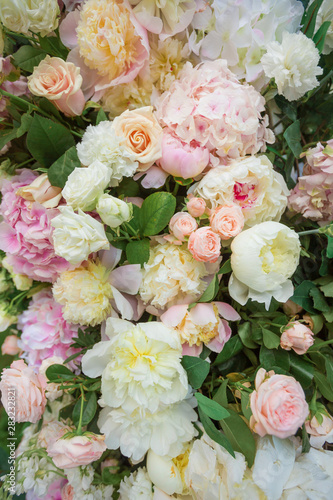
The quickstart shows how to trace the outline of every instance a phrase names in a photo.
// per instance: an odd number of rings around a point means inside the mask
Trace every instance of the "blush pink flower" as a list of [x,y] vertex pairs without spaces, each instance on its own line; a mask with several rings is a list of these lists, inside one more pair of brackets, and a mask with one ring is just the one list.
[[305,324],[295,321],[288,324],[285,329],[281,336],[280,343],[282,349],[289,350],[293,349],[297,354],[301,355],[305,354],[308,350],[314,343],[313,332]]
[[106,449],[106,446],[104,442],[106,436],[90,433],[69,437],[63,437],[65,433],[73,429],[68,428],[62,430],[57,440],[51,441],[47,447],[47,453],[52,458],[55,465],[62,469],[68,469],[91,464],[93,462],[99,459]]
[[255,381],[255,389],[250,396],[250,406],[252,411],[252,415],[250,419],[250,427],[258,434],[262,437],[267,434],[276,436],[282,439],[292,436],[297,432],[298,428],[302,426],[309,412],[309,408],[305,398],[304,392],[300,384],[293,377],[284,375],[276,374],[272,371],[268,372],[261,367],[257,373]]
[[222,240],[227,240],[238,235],[242,230],[244,226],[245,221],[244,216],[242,210],[240,206],[231,204],[232,205],[217,206],[210,216],[210,225],[213,231],[217,233]]
[[209,227],[202,227],[191,233],[188,242],[188,248],[195,260],[202,262],[208,262],[213,263],[217,261],[220,255],[221,247],[221,242],[219,236]]
[[34,295],[27,309],[19,316],[17,326],[23,332],[19,341],[19,346],[24,352],[23,356],[27,361],[29,366],[35,367],[40,366],[43,360],[56,356],[65,359],[79,350],[69,347],[73,342],[73,338],[78,336],[78,325],[71,324],[64,319],[63,314],[63,308],[59,303],[54,300],[51,290],[44,290]]
[[73,486],[72,486],[68,483],[64,485],[61,491],[61,500],[73,500],[74,496],[74,491]]
[[36,178],[36,174],[29,170],[23,168],[18,175],[9,180],[4,180],[2,187],[2,200],[0,211],[4,219],[0,226],[0,249],[6,252],[8,264],[12,266],[15,274],[23,274],[34,280],[54,282],[59,274],[68,269],[70,265],[66,260],[55,255],[52,237],[53,229],[50,222],[58,213],[58,209],[47,209],[39,203],[26,200],[16,194],[19,189],[31,184]]
[[46,382],[46,378],[41,375],[37,375],[32,368],[27,366],[23,360],[13,361],[9,368],[3,370],[0,386],[2,394],[1,402],[6,409],[10,408],[9,403],[15,401],[15,422],[28,422],[35,423],[41,418],[45,408],[46,402],[45,392]]
[[183,355],[199,356],[202,351],[204,343],[210,349],[215,352],[221,352],[226,342],[230,339],[231,331],[227,320],[232,321],[238,321],[240,317],[233,307],[226,303],[220,302],[198,304],[188,312],[188,304],[175,305],[170,307],[166,312],[161,315],[160,319],[167,327],[175,329],[179,335],[183,350]]
[[41,204],[46,208],[53,208],[57,207],[62,197],[62,192],[61,188],[53,186],[51,184],[46,173],[37,176],[31,184],[18,189],[16,194],[29,201],[35,201]]
[[318,222],[322,226],[332,221],[333,207],[333,138],[327,142],[326,148],[320,143],[314,148],[309,149],[305,154],[307,162],[303,171],[303,176],[298,178],[298,183],[292,191],[288,199],[288,205],[290,209],[301,214],[305,217]]
[[171,219],[169,225],[170,232],[180,241],[184,241],[186,237],[190,235],[194,231],[199,227],[196,221],[189,213],[183,212],[177,212]]
[[205,169],[209,162],[210,155],[208,149],[202,147],[194,141],[188,144],[177,137],[168,133],[163,134],[162,147],[162,156],[158,163],[164,171],[176,177],[181,177],[185,179],[196,177],[198,175]]
[[5,338],[5,339],[1,347],[1,351],[3,355],[7,354],[8,355],[14,356],[20,352],[20,348],[18,345],[18,337],[15,335],[10,335]]
[[187,203],[187,208],[189,213],[194,217],[199,217],[203,215],[205,213],[206,209],[206,203],[204,199],[195,197],[191,194],[187,197],[189,197],[189,201]]

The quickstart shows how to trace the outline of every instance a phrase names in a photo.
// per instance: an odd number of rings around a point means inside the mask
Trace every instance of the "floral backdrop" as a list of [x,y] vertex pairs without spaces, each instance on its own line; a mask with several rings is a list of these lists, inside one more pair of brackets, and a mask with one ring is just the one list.
[[0,7],[0,330],[1,357],[0,463],[0,499],[55,500],[258,500],[326,500],[332,496],[333,478],[333,8],[331,0],[2,0]]

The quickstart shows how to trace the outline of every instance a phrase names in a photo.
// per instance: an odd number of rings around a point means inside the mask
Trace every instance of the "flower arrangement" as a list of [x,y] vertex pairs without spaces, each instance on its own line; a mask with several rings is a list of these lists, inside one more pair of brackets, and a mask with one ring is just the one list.
[[1,352],[0,467],[0,497],[33,500],[118,500],[329,499],[333,488],[333,68],[333,14],[329,0],[2,0],[0,10],[0,337]]

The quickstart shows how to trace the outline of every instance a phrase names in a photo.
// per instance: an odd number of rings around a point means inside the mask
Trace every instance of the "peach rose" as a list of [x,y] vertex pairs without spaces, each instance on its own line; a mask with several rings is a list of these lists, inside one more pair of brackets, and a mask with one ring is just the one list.
[[53,208],[57,207],[62,197],[61,191],[62,192],[61,188],[52,186],[48,179],[48,177],[46,173],[39,176],[29,185],[19,188],[16,194],[31,202],[35,201],[41,204],[46,208]]
[[237,205],[230,204],[216,207],[212,214],[210,216],[210,223],[212,230],[218,234],[222,240],[227,240],[236,236],[241,232],[244,226],[244,216],[241,208]]
[[282,333],[280,341],[280,345],[282,349],[289,350],[293,349],[297,354],[302,355],[306,353],[309,348],[313,345],[314,341],[313,337],[313,333],[307,326],[303,324],[298,321],[293,321],[295,322],[288,323],[284,332]]
[[250,428],[262,437],[267,434],[272,435],[283,439],[293,435],[297,432],[298,428],[302,426],[309,412],[308,405],[306,401],[304,392],[300,384],[293,377],[284,375],[276,374],[272,371],[268,372],[261,367],[257,373],[255,381],[256,390],[253,391],[250,396],[250,406],[253,414],[250,419]]
[[74,490],[72,486],[68,483],[66,484],[65,484],[61,490],[61,499],[64,500],[73,500],[74,496]]
[[130,154],[134,155],[134,159],[139,162],[139,166],[138,171],[146,171],[157,160],[162,157],[162,140],[163,134],[162,129],[154,115],[152,106],[148,106],[133,110],[127,110],[113,120],[112,126],[116,135],[121,138],[121,144]]
[[62,437],[66,431],[63,430],[60,437],[55,441],[50,443],[47,448],[48,455],[52,458],[55,465],[62,469],[67,469],[87,465],[99,459],[106,449],[106,446],[104,442],[106,436],[89,433],[66,438]]
[[28,78],[28,86],[31,93],[37,96],[44,97],[54,102],[55,106],[67,116],[72,116],[81,115],[85,105],[85,99],[81,88],[82,82],[82,78],[80,74],[80,68],[76,67],[73,63],[64,61],[60,58],[47,56],[39,64]]
[[188,236],[199,227],[196,221],[189,213],[183,212],[179,212],[174,215],[171,219],[169,225],[170,232],[172,232],[175,237],[180,241],[184,241],[186,236]]
[[45,392],[46,380],[44,376],[35,374],[32,368],[28,367],[23,360],[13,361],[9,368],[3,370],[0,386],[2,393],[2,403],[7,412],[15,410],[15,422],[28,422],[35,423],[41,418],[45,408],[46,402]]
[[188,242],[188,248],[195,260],[203,262],[208,262],[215,263],[218,259],[220,255],[221,245],[220,238],[216,233],[212,231],[210,227],[202,227],[191,233]]
[[10,335],[5,338],[5,339],[1,347],[1,351],[3,355],[7,354],[8,355],[14,356],[20,352],[20,348],[18,346],[18,339],[16,335]]
[[189,200],[187,203],[187,208],[189,213],[194,217],[198,217],[202,216],[205,212],[206,208],[206,201],[201,198],[197,198],[190,195],[189,196]]

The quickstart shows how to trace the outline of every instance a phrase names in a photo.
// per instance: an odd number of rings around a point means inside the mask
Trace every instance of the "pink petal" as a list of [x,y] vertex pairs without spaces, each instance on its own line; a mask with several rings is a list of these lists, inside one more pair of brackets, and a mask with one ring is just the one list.
[[139,264],[132,265],[125,265],[118,268],[112,271],[109,278],[109,282],[116,288],[120,291],[133,295],[137,294],[142,280],[142,276],[141,269]]
[[214,302],[214,303],[217,307],[220,315],[227,320],[232,321],[237,321],[241,319],[240,315],[237,312],[232,306],[226,303],[222,302]]
[[198,303],[190,312],[191,318],[193,322],[197,325],[202,326],[206,325],[208,323],[216,323],[217,321],[212,304]]
[[99,252],[99,256],[102,265],[111,270],[117,265],[121,257],[122,250],[116,248],[111,245],[110,244],[110,249]]
[[182,345],[182,354],[183,356],[186,355],[190,356],[199,357],[201,353],[203,348],[203,344],[199,345],[201,346],[192,345],[194,346],[189,346],[189,344],[185,343],[183,344]]
[[150,189],[152,188],[157,189],[165,184],[165,182],[169,174],[160,168],[156,166],[152,166],[144,173],[146,174],[144,178],[141,183],[144,188],[146,189]]
[[134,311],[131,304],[130,303],[116,288],[112,287],[113,296],[113,300],[117,309],[120,313],[122,318],[125,319],[130,320],[132,319],[134,315]]
[[71,12],[64,18],[59,27],[59,33],[62,43],[67,47],[71,49],[75,48],[78,43],[76,30],[80,17],[80,13],[78,9]]
[[16,231],[13,229],[7,224],[3,222],[3,223],[0,224],[0,249],[6,252],[10,253],[14,253],[18,252],[21,246],[17,238]]
[[187,311],[188,305],[186,304],[183,304],[179,305],[175,305],[170,307],[166,312],[162,314],[160,318],[161,320],[166,326],[171,327],[175,327],[180,323],[181,323],[185,316]]

